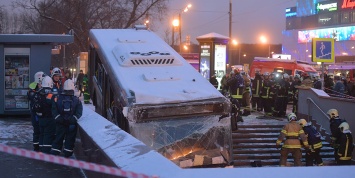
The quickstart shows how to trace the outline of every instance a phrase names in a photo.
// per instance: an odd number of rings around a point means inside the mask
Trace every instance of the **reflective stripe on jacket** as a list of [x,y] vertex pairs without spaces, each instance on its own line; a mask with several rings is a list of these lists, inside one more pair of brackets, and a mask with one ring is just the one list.
[[281,131],[281,132],[276,143],[278,145],[280,145],[284,140],[284,144],[283,147],[286,148],[301,148],[302,146],[299,138],[301,138],[303,145],[308,146],[308,143],[307,138],[301,126],[295,121],[291,121],[285,125]]

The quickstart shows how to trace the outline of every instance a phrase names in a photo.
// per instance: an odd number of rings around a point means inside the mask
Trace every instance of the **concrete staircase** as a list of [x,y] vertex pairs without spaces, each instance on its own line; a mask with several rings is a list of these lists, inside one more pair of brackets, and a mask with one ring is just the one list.
[[[251,167],[252,162],[256,161],[260,161],[263,166],[279,166],[280,152],[276,147],[276,141],[279,134],[285,122],[278,122],[276,119],[274,123],[263,124],[259,123],[260,124],[250,123],[251,124],[243,123],[238,125],[238,130],[232,132],[233,149],[234,167]],[[321,150],[321,154],[325,165],[331,165],[335,164],[333,156],[333,150],[328,142],[323,141],[323,147]],[[288,158],[288,162],[291,166],[293,163],[293,159],[290,153]],[[305,166],[305,159],[303,155],[302,161]]]

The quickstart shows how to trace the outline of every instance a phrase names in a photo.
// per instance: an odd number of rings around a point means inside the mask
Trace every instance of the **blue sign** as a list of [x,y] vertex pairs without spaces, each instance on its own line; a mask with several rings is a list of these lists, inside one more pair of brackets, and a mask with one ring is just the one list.
[[312,43],[312,61],[315,62],[328,62],[333,63],[334,61],[334,39],[330,38],[313,38]]

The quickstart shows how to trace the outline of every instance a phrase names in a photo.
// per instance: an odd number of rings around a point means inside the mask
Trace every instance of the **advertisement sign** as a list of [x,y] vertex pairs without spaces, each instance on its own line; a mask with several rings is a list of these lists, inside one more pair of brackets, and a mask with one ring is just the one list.
[[341,8],[344,9],[349,8],[353,9],[355,6],[355,1],[353,0],[343,0],[343,3]]
[[342,27],[330,28],[320,29],[310,30],[298,31],[298,43],[306,43],[311,42],[313,38],[332,38],[336,41],[340,41],[355,40],[355,26],[349,26],[347,27]]
[[291,8],[286,8],[285,13],[286,13],[285,16],[288,17],[293,17],[297,16],[297,7],[289,7]]
[[315,62],[319,62],[334,63],[335,56],[334,53],[334,39],[330,38],[313,38],[312,43],[312,61]]
[[316,12],[319,13],[329,12],[336,11],[338,6],[338,3],[333,1],[331,1],[333,2],[328,1],[324,2],[318,2],[316,6]]
[[201,45],[200,63],[200,72],[203,77],[209,80],[210,78],[210,59],[211,61],[210,50],[211,46],[209,45]]
[[225,75],[226,71],[226,45],[215,45],[215,60],[214,66],[216,78],[218,80],[219,84],[223,76]]

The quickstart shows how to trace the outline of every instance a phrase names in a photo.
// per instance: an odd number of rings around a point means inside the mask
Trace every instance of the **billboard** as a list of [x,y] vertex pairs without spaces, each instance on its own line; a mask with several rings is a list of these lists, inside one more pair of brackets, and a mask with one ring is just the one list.
[[336,41],[340,41],[355,40],[355,26],[348,26],[346,27],[342,27],[330,28],[320,29],[310,30],[298,31],[298,43],[307,43],[312,41],[312,38],[332,38]]
[[209,45],[201,45],[200,62],[200,72],[203,77],[209,80],[210,78],[210,64],[211,58],[210,54],[211,46]]
[[285,13],[286,18],[289,17],[296,17],[297,15],[297,7],[289,7],[291,8],[286,8]]
[[338,5],[337,1],[326,1],[324,2],[318,2],[316,6],[316,12],[318,13],[322,13],[336,11],[338,8],[337,9]]

